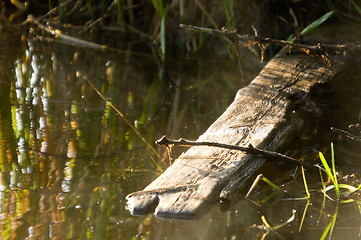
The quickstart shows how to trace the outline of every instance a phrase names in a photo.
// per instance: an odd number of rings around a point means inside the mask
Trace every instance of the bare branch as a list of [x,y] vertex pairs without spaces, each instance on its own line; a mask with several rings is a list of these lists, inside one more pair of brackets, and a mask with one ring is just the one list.
[[352,48],[361,48],[361,46],[359,45],[332,44],[323,44],[319,43],[316,45],[310,45],[292,42],[289,42],[284,40],[280,40],[268,38],[263,37],[258,34],[254,36],[248,35],[241,35],[236,33],[236,31],[228,31],[227,29],[223,28],[220,30],[202,27],[194,26],[192,25],[180,24],[180,28],[197,30],[199,31],[203,31],[211,33],[222,34],[222,35],[238,39],[238,40],[246,43],[261,44],[271,44],[280,46],[293,48],[304,51],[307,53],[319,53],[323,48],[327,48],[327,50],[332,51],[337,51],[337,52],[346,50]]
[[344,130],[333,127],[331,127],[331,130],[335,132],[345,136],[350,139],[359,143],[361,143],[361,139]]
[[268,38],[263,37],[259,35],[255,29],[255,35],[240,35],[235,31],[228,31],[224,26],[221,30],[195,26],[191,25],[180,24],[180,28],[197,30],[198,31],[206,31],[204,32],[219,34],[227,37],[232,40],[236,40],[245,44],[257,45],[260,47],[263,57],[263,52],[266,47],[271,44],[294,49],[304,52],[309,55],[314,55],[320,57],[326,64],[330,68],[332,68],[331,64],[328,57],[329,53],[340,54],[346,50],[357,49],[361,49],[361,44],[329,44],[319,43],[312,45],[290,42],[284,40],[280,40]]
[[293,164],[300,165],[301,165],[308,168],[312,168],[317,167],[300,161],[296,159],[276,152],[260,149],[255,147],[250,144],[246,147],[242,146],[226,144],[215,142],[201,142],[185,140],[186,139],[181,138],[177,140],[172,140],[168,139],[165,135],[163,137],[156,141],[155,142],[156,144],[168,147],[171,146],[206,146],[223,148],[227,149],[243,151],[249,153],[262,155],[267,157],[276,158],[286,161]]

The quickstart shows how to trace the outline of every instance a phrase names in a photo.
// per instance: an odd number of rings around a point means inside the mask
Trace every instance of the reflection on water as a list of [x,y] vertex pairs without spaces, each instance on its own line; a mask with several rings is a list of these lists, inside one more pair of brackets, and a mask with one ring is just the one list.
[[[297,211],[297,220],[280,230],[279,234],[287,238],[296,234],[306,201],[269,201],[260,207],[249,201],[239,201],[228,211],[220,213],[216,207],[207,215],[193,222],[185,222],[156,219],[152,215],[133,218],[125,208],[126,204],[124,198],[128,193],[142,189],[161,173],[159,168],[164,169],[168,166],[167,153],[160,147],[161,159],[153,153],[106,102],[102,100],[86,81],[78,76],[77,72],[85,73],[101,94],[117,107],[150,143],[164,135],[194,139],[206,129],[224,110],[232,100],[236,91],[247,83],[241,81],[236,61],[228,58],[221,64],[213,59],[179,59],[175,56],[168,68],[170,77],[179,85],[176,89],[169,88],[160,75],[153,56],[150,52],[128,46],[129,54],[119,54],[80,49],[68,46],[30,41],[22,44],[12,36],[2,36],[4,44],[1,48],[0,125],[0,226],[2,239],[128,239],[137,238],[160,239],[261,239],[264,231],[252,225],[262,225],[261,216],[265,215],[270,225],[277,225],[291,216],[293,208]],[[302,234],[319,238],[333,215],[334,207],[322,209],[322,202],[315,201],[309,206]],[[361,226],[356,220],[361,216],[355,203],[340,206],[339,219],[343,213],[348,217],[347,226],[351,237],[357,235]],[[342,225],[333,234],[344,233]],[[244,74],[248,82],[254,72]],[[271,232],[268,237],[276,237]],[[312,219],[318,219],[317,224]]]
[[[150,51],[126,54],[119,54],[90,51],[66,46],[32,41],[16,45],[9,39],[3,39],[8,43],[1,48],[1,112],[0,116],[1,178],[0,206],[1,216],[0,222],[2,238],[29,238],[130,239],[143,232],[153,219],[132,217],[125,209],[125,196],[132,191],[140,190],[161,173],[154,162],[164,169],[168,166],[167,155],[161,158],[154,155],[108,104],[106,104],[83,78],[77,76],[77,71],[86,74],[101,94],[115,105],[148,141],[152,142],[163,134],[183,136],[193,138],[200,134],[222,112],[232,99],[235,92],[243,83],[238,80],[237,65],[225,62],[224,66],[218,66],[210,59],[205,67],[198,59],[179,60],[179,63],[169,66],[169,74],[177,81],[179,88],[171,90],[163,81],[153,56]],[[204,103],[198,101],[199,98],[208,99],[213,103],[211,108]],[[204,89],[213,89],[218,98],[209,95]],[[185,73],[183,69],[188,68],[194,66]],[[163,149],[158,149],[160,153],[165,153]],[[133,50],[130,45],[128,50]]]

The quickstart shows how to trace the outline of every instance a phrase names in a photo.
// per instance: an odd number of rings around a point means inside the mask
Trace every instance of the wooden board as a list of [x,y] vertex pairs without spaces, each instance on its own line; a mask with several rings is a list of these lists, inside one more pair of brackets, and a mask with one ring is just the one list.
[[[332,70],[319,58],[302,54],[292,55],[283,52],[271,60],[254,80],[246,87],[239,90],[234,101],[227,109],[208,129],[197,141],[217,142],[236,145],[246,146],[250,143],[254,146],[273,151],[277,151],[291,141],[297,133],[302,129],[304,122],[297,114],[297,106],[313,106],[309,103],[308,94],[312,87],[330,80],[342,69],[343,61],[332,58],[333,69]],[[176,162],[143,190],[127,195],[128,208],[133,215],[139,215],[154,211],[155,216],[163,218],[184,219],[192,219],[200,216],[209,209],[212,204],[222,198],[229,198],[234,192],[239,190],[242,185],[265,161],[264,157],[238,151],[212,147],[199,146],[190,148],[187,152],[180,156]]]

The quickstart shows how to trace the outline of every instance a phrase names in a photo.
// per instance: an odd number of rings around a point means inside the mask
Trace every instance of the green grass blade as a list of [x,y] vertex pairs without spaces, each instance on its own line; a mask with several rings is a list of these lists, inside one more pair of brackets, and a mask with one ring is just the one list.
[[304,184],[305,190],[308,198],[310,198],[310,195],[306,179],[303,166],[301,166],[301,170]]
[[335,183],[335,181],[333,175],[329,166],[324,156],[321,152],[319,152],[319,156],[322,163],[325,169],[327,174],[330,178],[333,183]]
[[338,211],[338,204],[334,215],[331,222],[332,223],[331,226],[329,234],[329,240],[333,239],[332,238],[332,236],[333,232],[337,217]]
[[299,228],[299,232],[301,232],[304,221],[307,211],[308,207],[310,203],[310,202],[309,198],[307,202],[304,210],[303,213],[300,224]]
[[323,191],[325,188],[325,184],[323,178],[322,172],[320,168],[319,167],[319,172],[321,181],[322,189]]
[[293,221],[294,221],[295,217],[296,211],[294,208],[292,211],[292,216],[285,222],[277,226],[273,227],[274,230],[276,230],[283,227],[287,225]]
[[278,186],[273,183],[268,179],[262,175],[261,179],[270,186],[274,189],[277,190],[282,190],[282,189],[278,187]]
[[346,184],[338,184],[339,186],[339,188],[347,189],[349,192],[353,192],[357,191],[358,188],[353,187],[352,185]]
[[324,240],[327,236],[327,234],[328,234],[331,227],[332,222],[330,222],[325,229],[320,239],[320,240]]
[[327,174],[330,178],[335,187],[338,199],[340,198],[340,192],[338,183],[337,178],[337,176],[335,168],[335,161],[333,144],[331,142],[331,148],[332,166],[332,172],[324,156],[321,152],[319,152],[319,156],[322,163],[325,169]]
[[357,12],[360,14],[361,14],[361,8],[352,0],[351,0],[352,4]]
[[260,202],[262,204],[268,201],[269,200],[279,192],[277,191],[273,191],[272,193],[263,198]]
[[[340,200],[341,195],[341,191],[340,193],[340,196],[336,196],[338,197],[337,200],[334,199],[327,194],[328,191],[332,189],[336,189],[335,185],[331,185],[322,190],[322,191],[326,197],[333,201],[337,201],[341,203],[347,203],[355,201],[353,200],[355,199],[350,199]],[[347,197],[356,191],[356,188],[350,185],[346,184],[339,184],[339,189],[345,189],[349,190],[346,192],[342,192],[342,197]]]
[[163,172],[163,170],[158,164],[152,156],[151,157],[151,158],[154,163],[161,172]]
[[339,187],[337,177],[337,173],[335,168],[335,164],[334,149],[332,141],[331,143],[331,155],[332,169],[334,178],[335,182],[334,180],[335,187],[337,192],[339,193]]
[[361,183],[356,189],[355,191],[357,191],[361,189]]
[[166,51],[166,43],[165,26],[165,16],[161,18],[160,36],[160,40],[161,52],[162,63],[164,64]]
[[320,239],[320,240],[324,240],[327,236],[328,235],[329,235],[329,239],[333,238],[332,237],[332,235],[336,221],[338,213],[339,205],[337,204],[334,214],[331,221],[330,222],[325,229]]
[[301,35],[303,36],[307,34],[311,31],[313,30],[323,23],[334,14],[334,11],[331,11],[327,13],[315,21],[313,22],[301,31]]
[[340,198],[340,191],[337,177],[337,173],[335,168],[335,164],[334,147],[332,141],[331,144],[331,156],[332,168],[334,179],[334,183],[336,190],[338,198]]

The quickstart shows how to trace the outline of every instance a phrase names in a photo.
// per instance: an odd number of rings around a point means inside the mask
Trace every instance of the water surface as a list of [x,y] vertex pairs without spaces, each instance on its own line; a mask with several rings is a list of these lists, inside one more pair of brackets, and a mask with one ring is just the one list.
[[[233,99],[237,90],[247,84],[262,67],[255,56],[244,65],[242,76],[237,61],[229,56],[221,45],[218,53],[198,54],[186,57],[176,52],[169,56],[166,63],[166,72],[177,87],[172,86],[165,76],[147,44],[130,42],[118,44],[119,51],[101,51],[35,39],[20,41],[19,34],[2,35],[0,66],[1,70],[0,85],[0,167],[0,226],[2,239],[171,239],[262,239],[266,233],[266,239],[278,238],[278,234],[286,239],[319,239],[337,211],[339,220],[332,235],[338,240],[341,236],[353,239],[360,236],[361,229],[359,200],[342,205],[328,200],[318,191],[321,187],[319,174],[309,173],[308,178],[314,191],[310,202],[293,198],[305,196],[300,172],[292,166],[277,166],[279,173],[271,173],[261,169],[261,173],[268,174],[276,184],[283,185],[289,193],[277,193],[271,200],[263,201],[275,192],[262,182],[248,201],[242,196],[229,208],[218,204],[206,215],[195,221],[177,221],[158,219],[151,215],[133,217],[126,209],[125,195],[141,190],[169,166],[167,150],[152,143],[164,134],[170,137],[196,139],[225,109]],[[265,216],[270,226],[277,226],[291,217],[296,209],[296,219],[278,230],[277,234],[265,231],[261,217]],[[156,150],[159,155],[155,154],[124,121],[124,117]],[[186,149],[180,148],[173,152],[174,157]],[[113,109],[109,103],[116,107],[123,117]],[[306,208],[305,220],[301,220]],[[306,146],[300,150],[308,151]],[[99,93],[107,100],[100,98]]]

